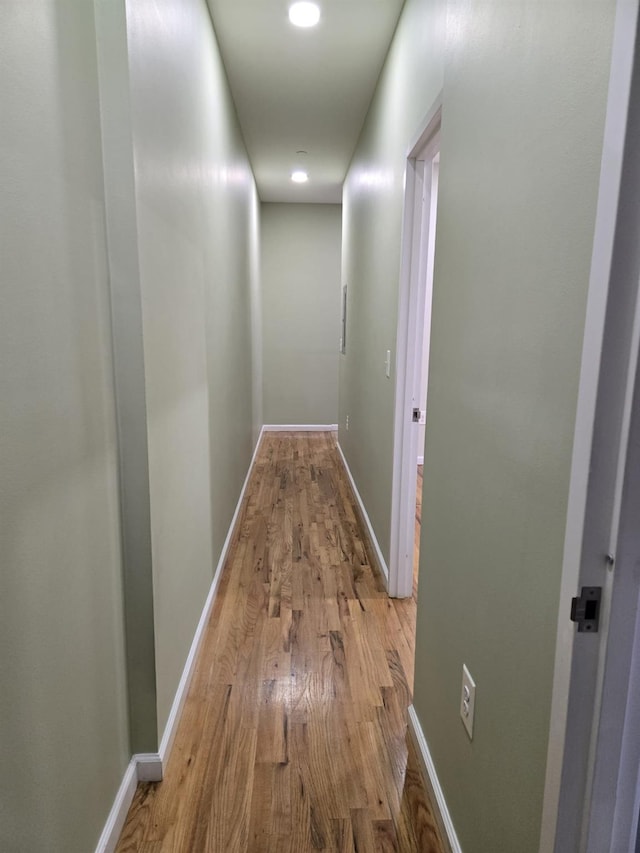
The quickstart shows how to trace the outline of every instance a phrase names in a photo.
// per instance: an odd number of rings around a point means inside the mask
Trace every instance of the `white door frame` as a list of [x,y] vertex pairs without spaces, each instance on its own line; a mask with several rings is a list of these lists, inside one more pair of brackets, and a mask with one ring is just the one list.
[[[640,675],[638,668],[640,649],[640,575],[637,570],[640,560],[640,374],[638,357],[640,350],[640,262],[636,256],[636,268],[631,272],[636,284],[629,296],[635,300],[635,310],[631,310],[630,355],[621,432],[620,452],[613,519],[612,540],[615,544],[615,563],[607,573],[605,600],[608,605],[606,632],[601,644],[597,689],[597,712],[592,726],[590,768],[582,829],[581,848],[590,853],[606,851],[635,851],[639,802],[637,801],[640,766]],[[637,157],[635,192],[640,189],[640,157]],[[640,242],[640,206],[635,219],[636,240]]]
[[388,593],[393,597],[411,597],[413,589],[413,560],[415,533],[415,515],[417,472],[417,445],[418,425],[411,422],[411,411],[420,404],[416,397],[416,353],[421,352],[424,331],[426,266],[428,254],[431,173],[423,167],[427,157],[429,165],[439,149],[439,135],[441,120],[441,96],[432,107],[407,155],[405,178],[405,199],[402,232],[402,248],[397,336],[393,471],[389,579]]
[[[551,714],[540,846],[540,853],[582,853],[587,850],[610,851],[610,845],[593,848],[590,820],[593,805],[603,805],[591,799],[598,781],[595,762],[602,753],[599,735],[613,589],[618,571],[610,571],[606,554],[616,554],[625,473],[640,324],[638,309],[638,281],[620,274],[619,258],[630,251],[620,239],[625,221],[617,216],[626,178],[624,158],[638,15],[638,0],[618,0],[609,90],[578,399],[561,582]],[[603,586],[601,625],[599,634],[578,634],[569,618],[570,599],[584,586]]]

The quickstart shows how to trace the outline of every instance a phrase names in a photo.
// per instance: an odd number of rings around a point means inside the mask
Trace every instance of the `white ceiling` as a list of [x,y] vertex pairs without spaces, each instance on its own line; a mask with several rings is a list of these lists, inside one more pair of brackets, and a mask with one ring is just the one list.
[[[300,29],[292,26],[288,19],[289,0],[208,0],[216,33],[261,199],[272,202],[340,202],[342,184],[403,4],[403,0],[316,0],[321,8],[321,21],[314,29]],[[292,184],[290,174],[295,167],[304,168],[309,174],[308,184]],[[307,155],[296,154],[300,150],[308,151]]]

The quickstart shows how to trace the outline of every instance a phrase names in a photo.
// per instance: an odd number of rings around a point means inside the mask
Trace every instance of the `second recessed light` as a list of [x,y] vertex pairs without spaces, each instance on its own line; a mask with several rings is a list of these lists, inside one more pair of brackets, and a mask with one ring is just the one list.
[[289,8],[289,19],[292,24],[298,27],[309,28],[318,24],[320,17],[320,8],[316,3],[305,0],[302,2],[295,2]]
[[301,170],[297,170],[291,173],[291,180],[296,183],[304,183],[308,181],[308,175],[306,171]]

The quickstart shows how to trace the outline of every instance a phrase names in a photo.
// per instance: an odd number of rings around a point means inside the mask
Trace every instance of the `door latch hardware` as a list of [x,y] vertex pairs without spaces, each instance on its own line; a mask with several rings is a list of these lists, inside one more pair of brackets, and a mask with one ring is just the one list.
[[587,632],[594,633],[598,632],[599,622],[602,587],[582,587],[580,597],[573,597],[571,603],[571,620],[577,623],[578,627],[578,632]]
[[412,422],[416,423],[420,423],[421,410],[418,408],[413,408],[412,413]]

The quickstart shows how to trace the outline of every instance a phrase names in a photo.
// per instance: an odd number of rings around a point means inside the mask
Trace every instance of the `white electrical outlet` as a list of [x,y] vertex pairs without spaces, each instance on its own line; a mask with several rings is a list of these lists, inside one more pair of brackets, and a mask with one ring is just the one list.
[[475,707],[475,703],[476,685],[466,666],[463,663],[462,687],[460,705],[460,715],[470,740],[473,736],[473,730]]
[[346,418],[346,429],[348,432],[349,428],[349,415],[347,415]]

